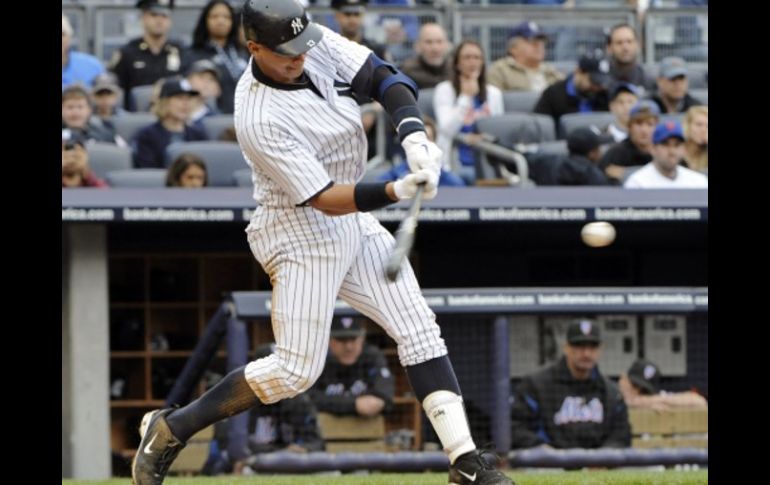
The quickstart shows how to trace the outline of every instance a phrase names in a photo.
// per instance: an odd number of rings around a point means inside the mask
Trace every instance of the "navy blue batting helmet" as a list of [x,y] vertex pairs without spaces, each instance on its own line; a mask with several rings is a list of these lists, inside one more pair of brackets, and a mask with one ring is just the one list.
[[319,26],[309,20],[305,9],[298,0],[247,0],[244,4],[242,11],[242,20],[246,39],[264,45],[276,53],[287,56],[296,56],[304,53],[313,47],[321,40],[323,33]]

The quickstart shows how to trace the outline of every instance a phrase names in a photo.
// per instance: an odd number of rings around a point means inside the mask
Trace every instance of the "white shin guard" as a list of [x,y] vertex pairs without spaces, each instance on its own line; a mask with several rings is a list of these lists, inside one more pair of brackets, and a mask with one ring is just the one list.
[[471,436],[462,398],[453,392],[445,390],[439,390],[428,395],[423,402],[423,407],[447,454],[452,465],[456,458],[476,448]]

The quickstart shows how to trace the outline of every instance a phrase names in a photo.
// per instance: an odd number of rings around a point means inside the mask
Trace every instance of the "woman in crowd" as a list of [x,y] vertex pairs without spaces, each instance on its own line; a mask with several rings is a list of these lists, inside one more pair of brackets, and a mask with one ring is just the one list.
[[[479,43],[473,40],[464,40],[456,48],[453,60],[453,71],[451,79],[440,83],[436,86],[434,96],[434,110],[436,115],[438,128],[438,145],[444,153],[444,168],[452,169],[452,139],[459,133],[468,133],[471,144],[482,136],[478,133],[476,121],[481,118],[504,113],[502,93],[499,89],[486,83],[486,72],[483,49]],[[457,152],[460,168],[460,176],[469,184],[475,183],[475,168],[478,155],[470,145],[459,143]]]

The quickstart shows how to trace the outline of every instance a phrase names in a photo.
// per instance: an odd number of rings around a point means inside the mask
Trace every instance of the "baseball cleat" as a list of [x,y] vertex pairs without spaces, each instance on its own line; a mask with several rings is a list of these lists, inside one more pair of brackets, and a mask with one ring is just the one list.
[[449,475],[449,485],[515,485],[513,481],[503,473],[495,468],[494,464],[497,460],[496,454],[489,452],[481,452],[478,450],[474,450],[458,457],[453,465],[450,466]]
[[146,413],[143,418],[139,429],[141,440],[132,464],[132,477],[134,485],[161,485],[171,464],[185,445],[173,435],[167,423],[165,418],[173,409],[169,408],[161,410],[156,410]]

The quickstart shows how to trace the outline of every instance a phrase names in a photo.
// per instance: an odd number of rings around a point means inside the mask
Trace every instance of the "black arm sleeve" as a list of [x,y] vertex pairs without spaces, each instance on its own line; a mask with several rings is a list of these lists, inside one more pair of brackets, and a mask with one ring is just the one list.
[[[417,87],[413,80],[398,70],[393,66],[380,59],[376,55],[371,54],[352,81],[352,88],[357,96],[375,100],[381,103],[390,117],[393,124],[398,130],[400,140],[414,131],[425,131],[422,122],[422,114],[417,106],[416,97],[418,93]],[[414,122],[408,121],[403,124],[401,122],[407,118],[417,118]]]

